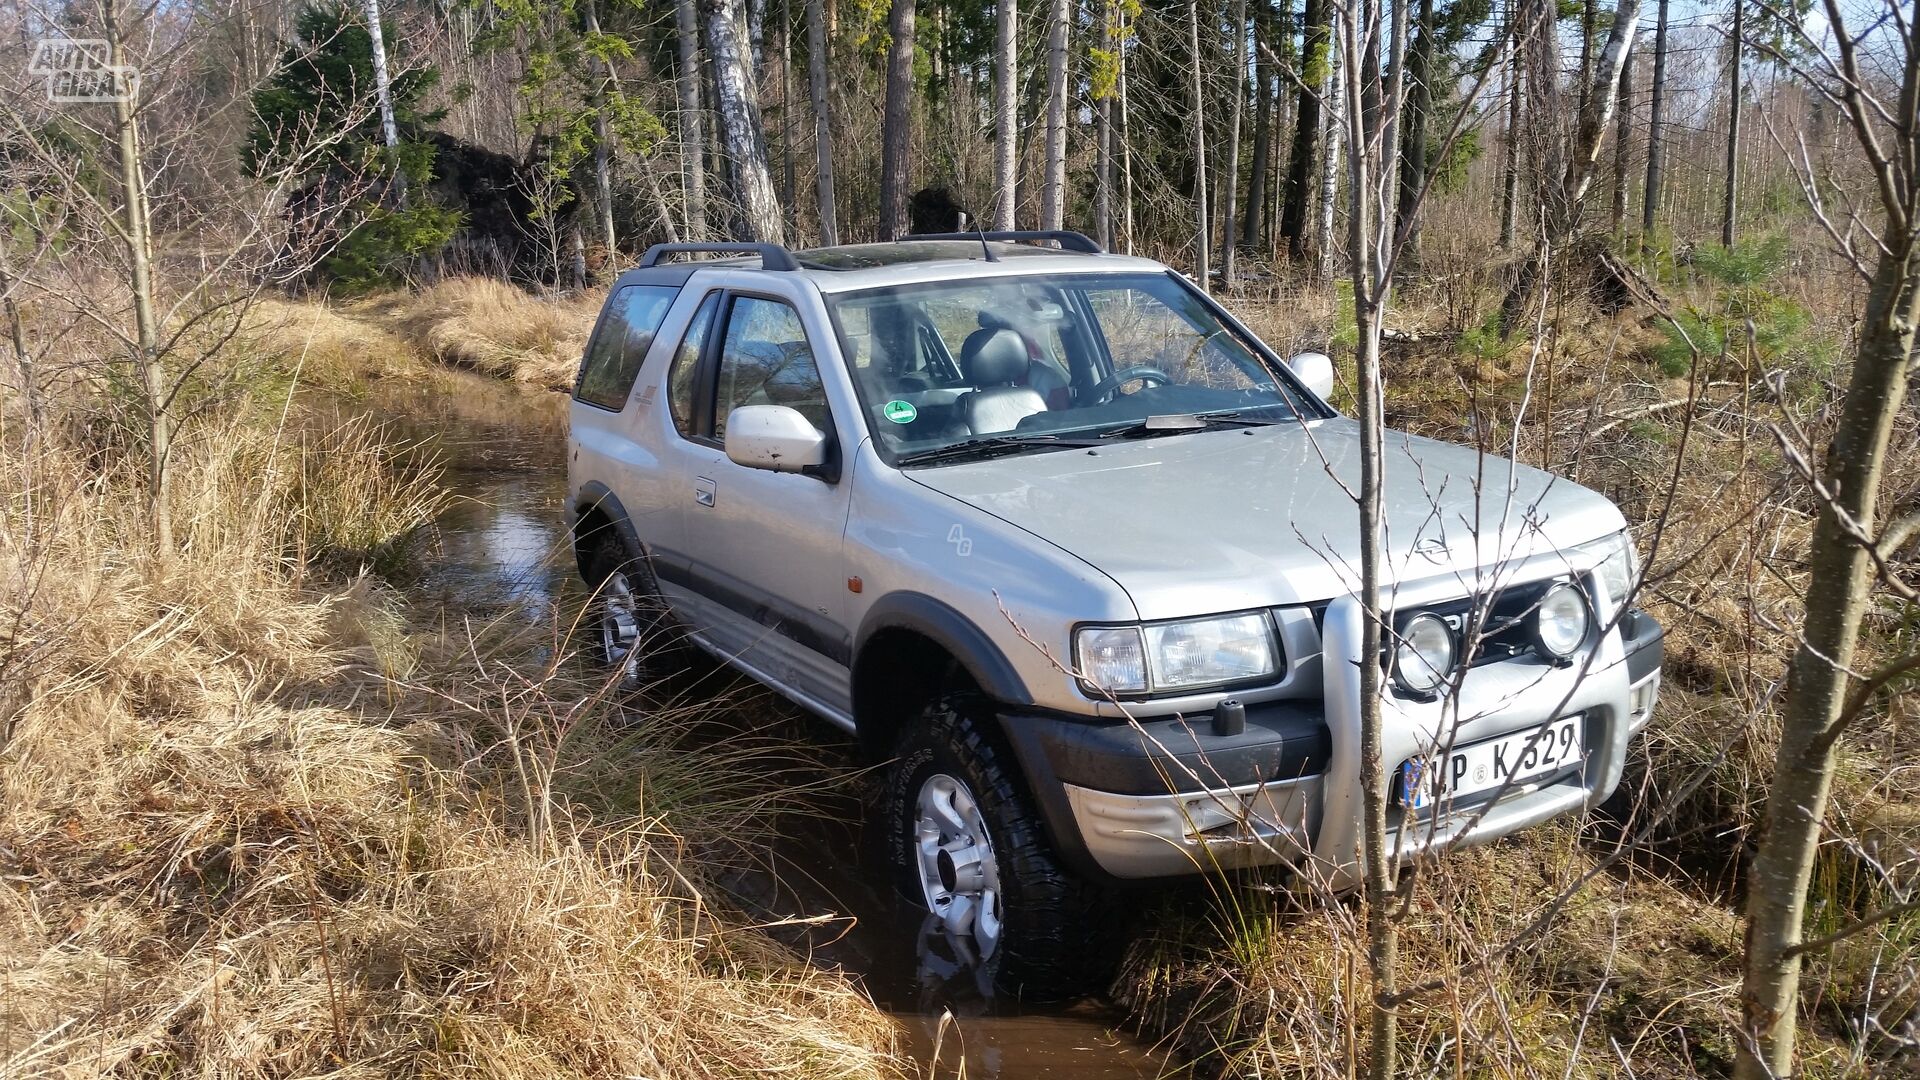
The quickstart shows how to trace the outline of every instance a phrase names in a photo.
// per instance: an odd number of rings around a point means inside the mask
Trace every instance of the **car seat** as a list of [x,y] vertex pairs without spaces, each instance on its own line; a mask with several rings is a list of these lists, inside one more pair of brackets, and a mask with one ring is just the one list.
[[1036,389],[1016,383],[1027,375],[1030,363],[1024,339],[1012,329],[995,329],[971,334],[963,346],[960,362],[963,371],[976,388],[958,400],[961,417],[973,434],[1005,432],[1014,429],[1024,417],[1047,411],[1047,402]]

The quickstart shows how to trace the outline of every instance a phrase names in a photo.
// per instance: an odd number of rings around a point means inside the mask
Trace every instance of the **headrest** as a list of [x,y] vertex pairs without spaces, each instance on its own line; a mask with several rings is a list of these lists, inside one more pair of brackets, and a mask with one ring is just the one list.
[[1029,359],[1024,339],[1017,332],[1007,329],[995,329],[991,333],[979,332],[969,336],[963,347],[960,363],[968,379],[976,385],[988,385],[1012,383],[1024,377],[1029,371]]

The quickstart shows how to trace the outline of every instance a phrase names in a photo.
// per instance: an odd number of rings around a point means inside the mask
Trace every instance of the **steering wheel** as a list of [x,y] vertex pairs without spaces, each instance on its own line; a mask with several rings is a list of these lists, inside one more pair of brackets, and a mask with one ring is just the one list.
[[1103,404],[1113,399],[1121,386],[1128,382],[1139,380],[1152,385],[1166,386],[1174,383],[1172,377],[1160,369],[1147,365],[1137,365],[1117,371],[1090,389],[1089,396],[1094,404]]

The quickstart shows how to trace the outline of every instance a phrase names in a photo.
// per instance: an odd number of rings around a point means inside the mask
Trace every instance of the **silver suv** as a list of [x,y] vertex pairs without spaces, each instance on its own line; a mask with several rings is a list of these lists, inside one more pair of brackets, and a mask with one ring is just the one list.
[[[1637,566],[1621,514],[1605,497],[1543,472],[1457,446],[1392,434],[1387,445],[1388,626],[1385,767],[1363,780],[1358,728],[1362,608],[1356,600],[1358,429],[1327,404],[1334,371],[1323,354],[1281,358],[1184,277],[1153,261],[1107,254],[1075,233],[985,233],[791,252],[772,245],[658,245],[613,287],[584,359],[571,412],[568,516],[607,660],[633,679],[685,639],[851,733],[891,771],[881,823],[902,888],[979,958],[998,958],[1003,982],[1041,991],[1073,983],[1110,951],[1087,946],[1115,905],[1116,883],[1275,863],[1330,891],[1356,883],[1363,781],[1386,787],[1399,852],[1489,840],[1608,797],[1659,691],[1661,629],[1630,604]],[[700,252],[734,257],[676,263],[666,255]]]

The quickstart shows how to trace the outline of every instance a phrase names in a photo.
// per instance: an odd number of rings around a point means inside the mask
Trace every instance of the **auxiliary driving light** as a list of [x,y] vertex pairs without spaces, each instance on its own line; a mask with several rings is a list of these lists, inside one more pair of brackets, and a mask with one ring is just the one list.
[[1536,649],[1544,656],[1556,661],[1567,660],[1588,636],[1591,620],[1590,609],[1582,592],[1569,583],[1561,582],[1548,589],[1537,604],[1532,635]]
[[1394,653],[1393,678],[1402,689],[1416,695],[1432,694],[1451,676],[1456,660],[1457,647],[1454,632],[1440,616],[1430,613],[1422,613],[1408,620],[1401,629]]

